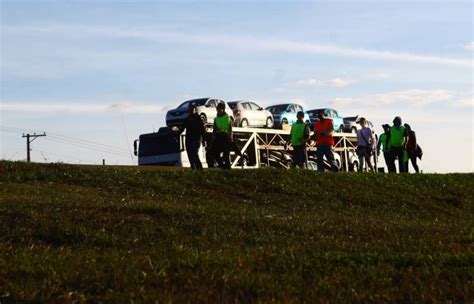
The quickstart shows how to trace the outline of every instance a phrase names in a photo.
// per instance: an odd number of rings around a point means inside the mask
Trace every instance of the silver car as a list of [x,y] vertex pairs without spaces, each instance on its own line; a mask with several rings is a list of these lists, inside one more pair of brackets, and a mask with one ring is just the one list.
[[228,104],[224,101],[220,99],[216,98],[202,98],[198,99],[189,100],[184,102],[175,109],[169,110],[166,115],[166,125],[169,127],[182,125],[184,121],[188,116],[189,107],[193,105],[196,106],[198,113],[206,126],[212,124],[217,114],[217,109],[216,111],[217,104],[222,103],[226,104],[226,113],[232,117],[232,111]]
[[273,117],[270,111],[266,110],[254,102],[241,100],[242,101],[232,101],[227,103],[233,111],[234,121],[234,126],[247,127],[261,127],[272,128],[274,123]]

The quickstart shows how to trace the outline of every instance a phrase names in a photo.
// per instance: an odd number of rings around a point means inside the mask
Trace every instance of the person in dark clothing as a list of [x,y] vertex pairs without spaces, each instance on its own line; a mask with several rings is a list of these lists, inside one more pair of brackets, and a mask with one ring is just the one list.
[[377,146],[377,155],[380,155],[380,151],[382,147],[382,150],[387,168],[388,169],[389,168],[390,154],[390,147],[389,143],[390,139],[390,126],[387,124],[383,124],[382,127],[384,131],[384,133],[380,134]]
[[183,126],[186,131],[185,144],[188,157],[190,164],[192,170],[202,170],[203,168],[198,154],[201,143],[204,144],[205,133],[206,133],[203,121],[197,112],[197,108],[194,106],[189,107],[189,115],[185,121]]
[[[219,103],[217,107],[217,115],[214,120],[213,131],[213,137],[211,150],[211,154],[213,159],[212,163],[216,162],[220,168],[227,169],[231,169],[230,155],[230,151],[233,146],[234,148],[233,141],[232,124],[232,120],[230,116],[225,112],[225,103]],[[220,155],[223,154],[223,157]]]
[[419,168],[417,164],[417,154],[416,152],[417,148],[417,144],[415,132],[411,129],[410,125],[406,124],[404,124],[405,129],[407,138],[407,140],[405,144],[405,149],[408,155],[408,159],[406,160],[405,161],[405,171],[408,172],[409,162],[410,160],[412,164],[416,173],[419,173]]
[[404,147],[406,140],[406,135],[405,128],[402,124],[402,119],[398,116],[394,118],[392,127],[390,127],[389,140],[389,146],[390,148],[389,153],[390,157],[389,158],[388,169],[389,173],[396,173],[396,167],[395,162],[398,158],[399,169],[399,173],[403,173],[406,172],[404,162]]

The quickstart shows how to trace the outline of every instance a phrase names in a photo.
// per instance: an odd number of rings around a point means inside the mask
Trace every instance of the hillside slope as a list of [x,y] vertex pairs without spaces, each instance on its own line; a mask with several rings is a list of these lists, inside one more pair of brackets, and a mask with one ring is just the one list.
[[247,302],[251,301],[364,302],[400,301],[435,302],[472,302],[474,298],[474,237],[473,174],[427,175],[347,174],[323,174],[302,170],[248,170],[191,172],[187,170],[158,170],[134,167],[125,168],[0,162],[0,302],[34,301],[63,302],[79,301],[136,302],[168,301],[185,302]]

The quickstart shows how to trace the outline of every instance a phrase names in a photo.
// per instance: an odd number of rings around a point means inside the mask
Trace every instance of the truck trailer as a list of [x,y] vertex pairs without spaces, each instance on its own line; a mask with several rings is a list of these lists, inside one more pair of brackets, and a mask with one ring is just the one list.
[[[231,168],[247,169],[269,167],[290,168],[292,164],[292,148],[290,142],[290,130],[285,130],[258,128],[242,128],[234,127],[233,132],[235,147],[242,153],[231,152]],[[185,145],[185,139],[186,133],[178,128],[162,127],[157,132],[142,134],[134,142],[134,153],[138,158],[138,165],[143,166],[151,165],[164,166],[190,167]],[[336,164],[340,171],[357,171],[359,162],[356,152],[357,140],[357,134],[334,132],[335,143],[334,150]],[[311,139],[307,144],[308,160],[306,165],[308,169],[316,170],[316,144]],[[208,146],[201,146],[198,152],[204,167],[208,167],[209,163],[213,161],[209,154]],[[208,127],[205,141],[210,143],[212,135],[212,129]],[[377,156],[375,155],[371,158],[375,168],[377,167]],[[325,164],[329,168],[329,164],[325,159]],[[310,137],[313,138],[313,132]]]

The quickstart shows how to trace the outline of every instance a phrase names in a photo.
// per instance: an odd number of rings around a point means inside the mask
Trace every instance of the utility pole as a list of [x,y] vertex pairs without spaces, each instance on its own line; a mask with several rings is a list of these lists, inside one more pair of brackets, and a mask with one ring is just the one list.
[[46,136],[46,134],[44,131],[43,134],[35,134],[37,133],[29,134],[29,133],[25,135],[24,133],[22,137],[27,139],[27,162],[30,162],[31,160],[30,153],[31,151],[30,144],[38,137]]

